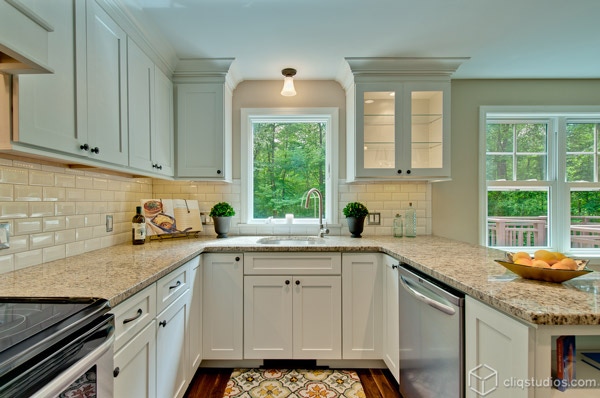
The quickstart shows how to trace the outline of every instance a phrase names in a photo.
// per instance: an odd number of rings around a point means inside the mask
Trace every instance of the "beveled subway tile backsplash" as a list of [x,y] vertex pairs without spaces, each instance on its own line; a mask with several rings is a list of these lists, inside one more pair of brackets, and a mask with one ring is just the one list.
[[[292,234],[311,235],[317,233],[317,225],[298,224],[286,225],[284,220],[276,220],[269,224],[241,224],[241,184],[239,178],[230,184],[217,182],[173,181],[112,175],[86,169],[73,169],[63,165],[5,155],[0,158],[0,222],[8,222],[10,226],[10,248],[0,251],[0,273],[6,272],[127,242],[131,239],[131,219],[142,198],[198,200],[200,212],[208,213],[215,203],[225,201],[231,203],[237,213],[232,222],[231,235],[287,235]],[[338,184],[338,224],[328,226],[332,235],[344,235],[348,233],[342,209],[350,201],[362,201],[371,211],[380,213],[381,225],[365,225],[364,235],[391,235],[394,215],[408,207],[410,201],[417,210],[418,218],[417,234],[431,234],[431,184],[418,182],[372,183],[359,183],[347,184],[341,179]],[[106,232],[106,215],[113,215],[113,232]],[[212,224],[204,225],[203,235],[215,235]]]

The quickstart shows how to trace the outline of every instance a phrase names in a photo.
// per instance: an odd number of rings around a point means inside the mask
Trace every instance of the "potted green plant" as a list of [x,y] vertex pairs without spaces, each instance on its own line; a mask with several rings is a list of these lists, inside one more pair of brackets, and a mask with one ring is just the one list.
[[219,202],[212,207],[209,216],[213,218],[215,231],[217,234],[217,238],[226,238],[230,228],[230,223],[231,217],[235,215],[235,211],[229,203],[225,202]]
[[352,238],[360,238],[364,228],[364,221],[365,217],[369,214],[369,212],[366,206],[359,202],[350,202],[343,208],[343,213],[346,217],[348,225],[349,230]]

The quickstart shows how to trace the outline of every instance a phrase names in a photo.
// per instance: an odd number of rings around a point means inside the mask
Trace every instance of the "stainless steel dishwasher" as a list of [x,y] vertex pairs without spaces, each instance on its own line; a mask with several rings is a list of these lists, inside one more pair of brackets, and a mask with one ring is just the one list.
[[400,265],[399,270],[399,304],[400,392],[404,398],[422,398],[431,397],[460,398],[464,397],[464,294],[440,283],[406,265]]

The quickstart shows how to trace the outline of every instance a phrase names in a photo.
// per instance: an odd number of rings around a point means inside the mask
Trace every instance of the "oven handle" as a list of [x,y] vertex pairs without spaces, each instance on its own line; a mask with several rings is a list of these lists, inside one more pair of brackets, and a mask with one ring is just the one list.
[[31,398],[44,398],[56,396],[62,392],[75,380],[84,373],[89,370],[90,366],[99,362],[99,359],[108,354],[112,357],[113,353],[112,350],[115,338],[112,332],[110,336],[103,343],[76,363],[31,396]]
[[410,286],[411,282],[407,279],[404,276],[400,275],[400,281],[405,290],[407,290],[412,296],[436,309],[449,315],[453,315],[456,313],[455,309],[449,306],[432,299],[418,292]]

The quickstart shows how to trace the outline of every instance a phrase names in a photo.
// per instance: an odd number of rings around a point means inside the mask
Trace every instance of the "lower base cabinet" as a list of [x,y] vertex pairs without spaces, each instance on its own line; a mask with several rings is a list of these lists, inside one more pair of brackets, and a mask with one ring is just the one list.
[[400,351],[399,342],[400,338],[399,331],[399,290],[398,271],[399,261],[384,254],[383,259],[384,276],[383,274],[383,336],[382,340],[383,346],[383,360],[398,383],[400,376]]
[[515,380],[525,380],[533,375],[533,356],[530,352],[531,327],[524,324],[468,296],[465,300],[465,393],[467,398],[478,398],[482,396],[493,398],[529,398],[534,396],[534,388],[518,388],[506,383]]
[[172,398],[179,398],[183,396],[193,375],[189,375],[187,370],[188,358],[189,337],[187,325],[190,295],[188,290],[161,313],[157,316],[156,331],[157,348],[156,353],[157,369],[156,373],[157,397]]
[[119,350],[114,354],[114,397],[142,397],[153,398],[157,397],[156,392],[156,358],[155,354],[156,348],[156,337],[155,330],[156,321],[152,320],[145,328]]

